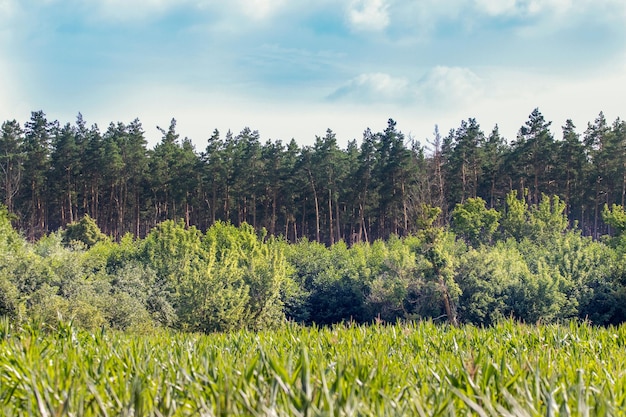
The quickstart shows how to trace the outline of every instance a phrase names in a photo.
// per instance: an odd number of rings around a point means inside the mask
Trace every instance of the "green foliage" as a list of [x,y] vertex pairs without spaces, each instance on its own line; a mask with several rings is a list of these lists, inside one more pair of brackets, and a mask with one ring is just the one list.
[[202,247],[202,233],[194,227],[188,228],[181,222],[176,222],[168,220],[160,224],[151,231],[142,242],[142,246],[139,255],[144,263],[154,269],[158,277],[172,286],[178,285],[190,274],[193,269],[198,267],[205,262],[206,253]]
[[420,266],[420,271],[423,276],[425,281],[432,287],[439,296],[443,309],[442,313],[452,325],[458,325],[457,310],[456,305],[461,292],[459,287],[454,278],[455,260],[453,255],[454,245],[454,240],[453,235],[446,233],[441,227],[432,227],[419,232],[423,242],[417,254],[423,255],[424,262]]
[[532,207],[530,221],[531,230],[532,230],[530,238],[534,238],[541,241],[545,241],[554,237],[558,237],[565,232],[568,227],[568,220],[565,214],[566,205],[559,197],[555,195],[551,197],[543,193],[538,205]]
[[[626,168],[626,122],[618,118],[611,126],[602,113],[580,134],[571,120],[564,122],[562,140],[554,140],[550,122],[535,108],[512,142],[500,136],[497,125],[486,136],[477,120],[469,117],[442,139],[437,128],[430,150],[400,131],[392,118],[381,133],[366,129],[360,144],[354,139],[341,149],[341,139],[329,129],[310,146],[299,146],[297,142],[263,141],[259,132],[247,127],[237,134],[214,131],[203,152],[196,151],[193,140],[181,137],[174,119],[161,131],[163,139],[150,150],[140,121],[110,123],[103,133],[78,115],[75,124],[49,121],[43,111],[34,112],[22,128],[16,120],[3,122],[0,130],[0,199],[8,208],[14,225],[32,242],[71,223],[74,229],[83,214],[96,218],[103,233],[117,241],[128,232],[140,239],[163,220],[183,221],[187,228],[193,225],[203,232],[219,221],[250,224],[258,232],[266,228],[271,236],[282,236],[291,243],[306,238],[330,245],[343,240],[349,245],[397,236],[406,237],[434,224],[430,209],[442,211],[435,224],[449,226],[455,206],[479,197],[505,215],[502,238],[539,238],[559,229],[566,216],[570,225],[595,238],[612,233],[612,226],[601,219],[602,206],[623,205]],[[471,210],[467,213],[457,212],[454,228],[476,247],[479,233]],[[524,202],[516,208],[506,196],[514,188]],[[77,240],[89,246],[103,236],[87,236],[81,231]],[[551,197],[548,205],[544,195],[559,196],[560,205]]]
[[464,204],[457,204],[452,213],[452,220],[451,227],[452,231],[466,240],[468,244],[476,247],[481,244],[486,244],[490,243],[492,237],[499,226],[498,221],[502,215],[494,209],[487,209],[485,201],[480,198],[469,198]]
[[67,225],[63,237],[64,244],[69,245],[75,242],[79,242],[83,244],[88,248],[93,247],[96,243],[108,240],[107,237],[104,233],[102,233],[95,220],[91,218],[87,213],[80,221]]
[[524,277],[530,276],[530,272],[521,254],[513,248],[501,244],[493,248],[483,248],[476,250],[471,250],[460,259],[460,265],[456,272],[456,279],[461,290],[461,295],[459,301],[459,314],[461,321],[469,323],[491,325],[514,314],[509,298],[512,294],[515,287],[519,287]]
[[11,227],[8,213],[0,216],[0,314],[19,324],[31,318],[54,326],[67,319],[79,327],[89,329],[109,328],[142,333],[165,327],[208,333],[249,329],[277,328],[287,319],[309,324],[392,322],[427,318],[489,326],[509,316],[526,322],[552,322],[575,318],[591,320],[595,324],[615,324],[626,320],[626,264],[619,246],[612,247],[582,236],[580,232],[565,232],[564,205],[558,198],[544,197],[531,207],[512,192],[503,218],[500,239],[490,245],[488,237],[498,219],[481,199],[469,199],[452,213],[455,230],[475,247],[468,247],[450,231],[434,225],[441,209],[424,206],[418,234],[349,245],[342,241],[330,246],[305,240],[293,244],[258,233],[248,224],[237,226],[218,222],[204,233],[182,222],[165,221],[140,240],[127,233],[118,243],[107,238],[89,246],[85,243],[67,245],[67,233],[53,233],[29,244]]
[[19,296],[18,290],[8,277],[3,274],[0,274],[0,317],[5,316],[13,320],[18,319],[20,311]]
[[503,238],[514,237],[518,242],[526,238],[536,241],[546,241],[555,237],[565,232],[568,227],[568,219],[564,213],[566,206],[564,202],[557,196],[549,197],[543,193],[538,203],[529,206],[525,200],[517,198],[517,191],[513,190],[506,197],[506,209],[502,217],[501,226]]
[[[502,229],[502,233],[505,238],[512,237],[519,241],[528,235],[528,224],[529,210],[528,205],[524,199],[517,199],[517,190],[513,190],[506,195],[506,208],[501,220]],[[528,193],[526,189],[524,193]]]
[[[59,318],[69,319],[68,315],[69,309],[69,301],[58,294],[58,289],[47,284],[44,284],[30,295],[29,300],[30,304],[29,315],[39,322],[51,325],[58,322]],[[77,323],[80,327],[84,323]]]
[[615,204],[613,204],[610,208],[606,203],[602,212],[602,217],[605,223],[606,223],[613,228],[617,237],[621,236],[626,229],[626,212],[623,206]]
[[258,236],[251,225],[244,224],[238,228],[231,225],[218,222],[207,231],[203,243],[204,248],[215,253],[215,261],[219,264],[230,264],[239,269],[243,285],[237,284],[236,287],[247,287],[248,302],[247,307],[247,326],[257,329],[275,326],[284,321],[282,290],[287,286],[290,279],[291,271],[285,257],[283,246],[271,238],[268,242],[263,242],[262,237]]
[[204,235],[194,227],[186,228],[183,223],[166,221],[153,230],[142,243],[139,255],[145,265],[154,270],[159,281],[163,283],[167,301],[175,308],[181,327],[189,330],[209,332],[246,328],[262,328],[276,326],[284,320],[282,290],[288,283],[291,270],[284,257],[282,245],[272,241],[265,243],[256,234],[252,227],[244,225],[238,228],[224,223],[218,223],[209,229]]
[[100,264],[103,260],[107,272],[114,273],[119,269],[124,267],[137,261],[148,262],[149,260],[145,259],[146,254],[144,250],[144,240],[135,239],[132,234],[127,233],[116,243],[109,241],[100,242],[89,250],[87,256],[93,260],[95,264]]
[[302,241],[291,248],[288,259],[293,264],[295,271],[295,281],[303,288],[306,295],[306,300],[291,318],[308,323],[327,324],[350,320],[361,321],[366,318],[363,282],[359,276],[362,264],[353,264],[351,257],[351,252],[344,243],[338,243],[329,248],[316,242]]
[[[170,298],[167,292],[167,288],[152,269],[135,261],[130,261],[120,268],[116,269],[114,273],[110,275],[110,283],[114,294],[123,298],[127,296],[136,301],[141,303],[141,305],[150,315],[152,320],[161,326],[168,327],[174,326],[178,319],[175,310],[168,300]],[[139,315],[143,314],[143,312],[136,314]],[[149,322],[149,319],[144,320]]]
[[371,273],[367,298],[367,303],[369,318],[377,321],[381,320],[392,323],[398,320],[405,320],[415,318],[421,315],[420,309],[423,302],[420,296],[424,285],[424,281],[417,271],[417,265],[415,253],[406,240],[393,237],[384,244],[378,240],[365,255],[368,259],[369,269]]
[[617,290],[622,285],[615,281],[614,255],[607,247],[570,231],[547,242],[533,242],[527,239],[519,243],[512,240],[501,242],[490,248],[484,247],[477,251],[472,250],[460,257],[460,265],[455,274],[463,292],[458,307],[462,321],[480,324],[488,324],[509,316],[529,322],[547,322],[577,317],[590,320],[597,324],[611,324],[620,313]]
[[490,328],[437,326],[430,322],[368,326],[344,325],[324,328],[289,326],[270,331],[204,335],[176,334],[160,331],[145,335],[129,335],[113,331],[83,332],[70,322],[62,321],[52,328],[32,322],[20,329],[0,322],[0,415],[79,415],[83,416],[122,415],[188,416],[193,415],[301,416],[356,415],[396,416],[401,415],[432,416],[620,415],[625,406],[623,372],[626,331],[624,327],[594,328],[587,324],[551,325],[524,325],[505,320]]
[[[509,297],[509,304],[513,312],[513,316],[530,323],[543,322],[549,323],[560,319],[576,317],[576,300],[568,299],[567,295],[571,289],[571,283],[559,273],[558,269],[540,258],[533,261],[531,265],[527,265],[528,272],[520,275],[519,280],[511,289]],[[529,257],[523,256],[528,261]]]
[[565,303],[561,308],[560,317],[569,317],[577,314],[579,318],[590,320],[594,323],[603,325],[621,322],[622,315],[620,290],[623,286],[621,269],[623,264],[619,261],[618,254],[602,243],[594,241],[590,238],[581,236],[579,232],[568,232],[564,234],[559,234],[549,241],[539,242],[523,241],[518,247],[526,259],[531,271],[536,271],[539,267],[538,263],[542,262],[554,271],[552,278],[559,281],[559,290],[565,298]]
[[177,305],[179,316],[186,330],[207,332],[235,330],[247,327],[250,319],[249,306],[250,302],[249,287],[244,283],[243,270],[238,266],[235,258],[226,258],[221,262],[217,262],[213,251],[204,271],[195,271],[186,278],[180,285],[180,300]]
[[425,204],[421,204],[418,213],[416,220],[417,230],[423,230],[432,227],[437,220],[440,216],[442,212],[441,208],[432,206]]
[[8,212],[6,207],[0,204],[0,249],[4,255],[5,252],[14,252],[18,251],[23,247],[25,243],[23,239],[13,227],[11,223],[13,216]]

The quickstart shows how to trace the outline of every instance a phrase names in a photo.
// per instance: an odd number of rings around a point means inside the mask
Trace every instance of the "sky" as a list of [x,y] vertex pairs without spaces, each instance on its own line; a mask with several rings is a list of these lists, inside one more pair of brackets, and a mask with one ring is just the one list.
[[462,119],[475,118],[487,134],[497,123],[503,136],[512,141],[534,108],[539,108],[559,140],[566,119],[572,119],[580,132],[603,111],[608,121],[626,117],[626,2],[622,0],[136,0],[0,0],[0,120],[28,121],[31,111],[43,110],[50,119],[73,123],[78,113],[104,131],[110,122],[129,122],[139,117],[151,146],[161,140],[157,125],[166,128],[175,117],[179,135],[190,138],[201,151],[214,129],[236,133],[247,127],[260,132],[262,140],[295,140],[302,145],[310,145],[330,127],[342,145],[353,139],[360,141],[364,130],[383,131],[391,117],[406,136],[426,144],[432,138],[436,124],[443,134],[460,126]]

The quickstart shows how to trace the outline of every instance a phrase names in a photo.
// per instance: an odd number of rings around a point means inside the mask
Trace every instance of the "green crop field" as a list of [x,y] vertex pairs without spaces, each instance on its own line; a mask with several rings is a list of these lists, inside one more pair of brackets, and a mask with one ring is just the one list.
[[226,334],[198,335],[159,332],[148,335],[133,335],[110,331],[91,333],[78,330],[66,323],[52,331],[33,325],[15,329],[5,320],[0,328],[0,414],[4,416],[146,416],[281,415],[290,416],[409,415],[432,416],[440,415],[523,416],[572,415],[622,415],[626,402],[626,327],[595,328],[586,324],[550,325],[523,325],[508,321],[486,329],[469,326],[456,328],[425,322],[391,325],[354,326],[346,325],[324,328],[289,325],[278,330],[258,333],[243,331]]

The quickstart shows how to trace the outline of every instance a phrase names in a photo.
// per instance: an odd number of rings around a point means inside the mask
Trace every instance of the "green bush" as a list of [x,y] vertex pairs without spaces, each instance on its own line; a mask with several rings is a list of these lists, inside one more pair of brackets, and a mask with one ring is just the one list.
[[107,237],[104,233],[102,233],[95,220],[91,218],[88,214],[85,214],[81,220],[70,224],[66,226],[66,230],[63,234],[63,241],[67,246],[75,242],[79,242],[83,244],[88,248],[93,247],[96,243],[108,240]]

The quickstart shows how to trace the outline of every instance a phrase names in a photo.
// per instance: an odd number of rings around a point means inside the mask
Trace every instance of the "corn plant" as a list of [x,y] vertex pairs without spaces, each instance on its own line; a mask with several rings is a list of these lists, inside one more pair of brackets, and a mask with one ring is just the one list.
[[626,404],[626,327],[596,328],[584,323],[557,325],[526,325],[505,321],[488,328],[462,326],[458,328],[425,322],[364,326],[346,324],[323,328],[288,325],[276,331],[199,335],[159,331],[150,335],[134,335],[111,331],[85,332],[63,322],[53,329],[35,323],[15,329],[8,321],[2,321],[0,343],[0,414],[4,416],[203,416],[245,415],[252,416],[458,416],[577,416],[622,415]]

